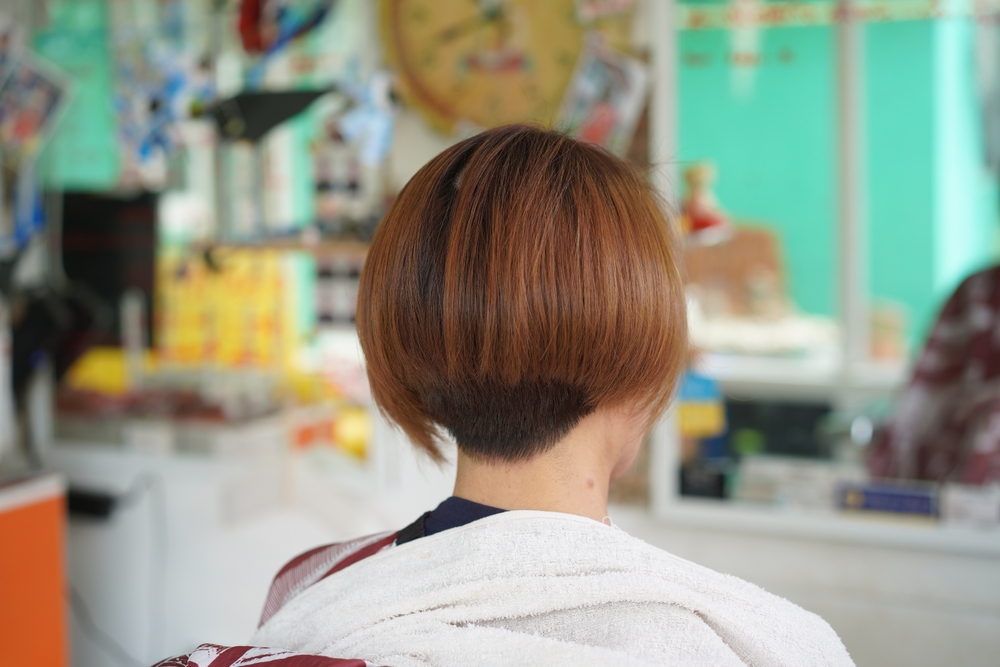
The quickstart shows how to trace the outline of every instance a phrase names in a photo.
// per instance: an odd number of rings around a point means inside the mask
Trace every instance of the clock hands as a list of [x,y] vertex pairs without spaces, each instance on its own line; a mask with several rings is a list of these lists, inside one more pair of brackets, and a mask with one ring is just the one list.
[[503,3],[496,3],[482,9],[480,15],[471,19],[442,30],[438,35],[438,42],[447,43],[467,33],[472,32],[491,24],[500,21],[504,18]]
[[[472,70],[498,72],[510,72],[522,70],[527,62],[524,54],[510,43],[513,28],[512,17],[505,10],[505,0],[478,0],[479,13],[473,17],[455,24],[430,37],[436,37],[437,48],[469,33],[482,35],[475,42],[471,51],[458,57],[463,67]],[[485,29],[490,30],[484,34],[480,33]],[[428,49],[433,50],[435,47],[429,45]]]

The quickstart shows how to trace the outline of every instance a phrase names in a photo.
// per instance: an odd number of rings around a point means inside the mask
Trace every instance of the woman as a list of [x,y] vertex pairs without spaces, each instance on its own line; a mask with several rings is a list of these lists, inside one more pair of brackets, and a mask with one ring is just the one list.
[[868,463],[873,477],[980,485],[1000,483],[1000,328],[1000,267],[994,266],[971,275],[962,282],[945,304],[915,365],[911,379],[899,398],[892,419],[876,433]]
[[402,191],[378,229],[366,260],[358,306],[358,328],[375,402],[427,454],[440,461],[439,438],[450,436],[459,444],[455,495],[402,531],[317,549],[294,560],[276,577],[254,645],[397,667],[437,665],[853,665],[839,638],[822,619],[741,580],[708,570],[652,547],[607,524],[608,486],[632,464],[645,434],[669,400],[687,349],[684,295],[672,232],[647,184],[624,163],[600,149],[524,125],[489,130],[451,147],[422,168]]

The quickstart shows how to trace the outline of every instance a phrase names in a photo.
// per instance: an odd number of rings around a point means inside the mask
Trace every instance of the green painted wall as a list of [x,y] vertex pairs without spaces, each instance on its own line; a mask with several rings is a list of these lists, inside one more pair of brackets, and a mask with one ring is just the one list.
[[110,48],[106,0],[58,0],[48,4],[49,22],[47,29],[33,36],[33,49],[43,58],[68,77],[71,87],[71,99],[42,156],[43,173],[46,184],[54,188],[89,190],[106,190],[114,187],[119,177],[119,160],[117,146],[117,122],[113,105],[114,81],[113,63]]
[[997,260],[998,211],[996,193],[996,177],[988,172],[984,166],[982,128],[974,75],[974,27],[971,21],[956,19],[937,21],[934,27],[935,80],[937,88],[935,96],[935,161],[937,193],[935,213],[935,273],[934,290],[937,300],[943,300],[968,273]]
[[683,32],[679,38],[679,156],[682,163],[709,158],[717,165],[719,177],[715,191],[723,207],[738,219],[771,227],[781,236],[792,298],[807,312],[832,313],[837,305],[833,285],[836,254],[835,237],[835,194],[834,91],[833,32],[828,26],[760,31],[761,66],[757,68],[750,95],[740,96],[733,84],[728,56],[731,41],[727,30]]
[[[868,216],[870,225],[870,284],[873,300],[903,304],[909,316],[911,342],[919,344],[942,301],[962,277],[997,258],[999,226],[995,178],[983,168],[981,127],[974,83],[972,24],[964,19],[874,24],[865,27]],[[749,93],[740,91],[727,60],[731,42],[729,31],[684,31],[679,40],[679,158],[682,163],[710,158],[718,167],[717,197],[735,219],[769,226],[781,236],[792,298],[803,311],[832,315],[837,312],[837,156],[835,31],[829,27],[765,29],[759,33],[761,58]]]
[[900,22],[868,25],[865,30],[865,93],[867,100],[867,186],[870,241],[870,285],[874,301],[885,300],[904,305],[910,322],[911,337],[919,337],[934,306],[935,200],[935,152],[933,128],[935,117],[933,25],[926,22]]

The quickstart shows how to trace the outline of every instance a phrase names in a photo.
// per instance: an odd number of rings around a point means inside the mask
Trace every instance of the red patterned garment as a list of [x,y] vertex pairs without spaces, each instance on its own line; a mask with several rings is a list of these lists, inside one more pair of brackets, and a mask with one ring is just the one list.
[[209,644],[203,644],[189,655],[172,658],[157,663],[154,667],[248,667],[252,665],[265,665],[276,667],[377,667],[369,662],[359,660],[330,658],[291,652],[283,650],[244,646],[226,647]]
[[870,472],[877,477],[983,484],[1000,481],[1000,266],[971,275],[962,283],[948,301],[934,326],[909,383],[900,398],[891,422],[877,434],[869,461]]
[[276,576],[266,599],[259,626],[263,624],[291,599],[316,583],[367,557],[393,546],[400,532],[396,531],[377,534],[313,549],[298,556],[283,567]]
[[[275,577],[266,600],[260,623],[262,625],[291,599],[312,585],[367,557],[394,546],[399,531],[373,535],[317,548],[300,555],[284,566]],[[363,660],[325,657],[267,648],[243,646],[227,647],[203,643],[191,654],[165,659],[152,667],[242,667],[252,665],[265,665],[276,667],[378,667]]]

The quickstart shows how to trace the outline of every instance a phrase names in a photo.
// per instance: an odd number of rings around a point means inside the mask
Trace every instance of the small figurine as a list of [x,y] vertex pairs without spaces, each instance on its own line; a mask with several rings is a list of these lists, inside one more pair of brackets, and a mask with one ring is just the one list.
[[716,176],[714,165],[708,162],[699,162],[685,171],[684,176],[687,186],[687,192],[681,207],[683,228],[688,236],[704,244],[714,244],[725,240],[731,236],[731,228],[728,217],[723,213],[716,200],[711,188]]

